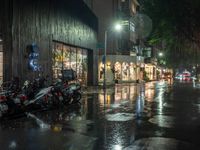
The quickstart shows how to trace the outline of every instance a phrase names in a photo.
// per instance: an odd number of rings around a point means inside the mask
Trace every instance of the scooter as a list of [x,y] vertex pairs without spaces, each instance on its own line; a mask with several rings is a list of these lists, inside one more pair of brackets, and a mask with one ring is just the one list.
[[39,85],[34,79],[34,82],[32,83],[29,81],[25,81],[25,82],[20,92],[18,91],[20,90],[8,91],[4,91],[0,96],[0,118],[4,116],[7,116],[23,112],[29,110],[27,109],[35,108],[35,106],[38,108],[45,107],[46,105],[46,101],[42,101],[41,98],[51,91],[49,90],[53,87],[43,88],[41,90]]
[[66,87],[67,88],[62,89],[63,99],[64,97],[64,102],[65,104],[69,104],[80,103],[80,101],[82,96],[81,95],[81,88],[80,84],[74,83],[70,84]]
[[25,81],[21,91],[14,92],[8,91],[1,93],[0,94],[0,117],[12,115],[19,113],[27,112],[31,111],[35,109],[49,109],[49,108],[73,104],[78,103],[80,103],[81,97],[81,87],[79,83],[76,83],[68,84],[68,82],[58,82],[58,83],[45,88],[41,88],[37,86],[36,82]]
[[49,87],[41,89],[34,97],[34,98],[25,102],[24,105],[26,106],[34,104],[43,106],[44,107],[48,107],[49,104],[51,104],[51,101],[47,101],[47,99],[45,99],[45,96],[48,96],[51,91],[51,90],[53,87],[54,86],[49,86]]
[[6,114],[7,115],[13,114],[19,111],[20,111],[21,107],[21,105],[22,101],[20,100],[24,100],[25,97],[22,95],[18,95],[19,89],[19,80],[17,77],[13,79],[6,90],[2,91],[0,94],[0,118]]
[[80,103],[81,97],[81,88],[80,84],[76,83],[68,84],[68,82],[67,81],[63,82],[61,80],[57,80],[59,81],[54,84],[52,90],[51,88],[51,93],[53,101],[54,104],[57,105],[67,105],[75,103]]
[[16,96],[14,93],[9,93],[8,95],[8,93],[5,95],[1,95],[0,98],[0,118],[4,116],[14,115],[15,114],[23,112],[24,108],[23,102],[28,99],[27,98],[25,95],[21,94]]

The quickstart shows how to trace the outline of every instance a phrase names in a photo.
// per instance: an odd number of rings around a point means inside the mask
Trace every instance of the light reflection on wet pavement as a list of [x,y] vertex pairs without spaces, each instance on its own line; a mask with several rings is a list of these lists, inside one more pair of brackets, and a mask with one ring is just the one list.
[[10,149],[29,150],[94,150],[127,150],[131,149],[138,150],[143,149],[152,150],[156,149],[163,150],[183,150],[200,149],[200,101],[200,89],[194,89],[190,83],[176,83],[172,86],[164,82],[151,82],[144,84],[129,84],[117,85],[106,90],[106,94],[102,89],[93,88],[84,92],[81,105],[74,105],[67,108],[55,110],[32,113],[20,118],[0,122],[0,145],[2,150]]

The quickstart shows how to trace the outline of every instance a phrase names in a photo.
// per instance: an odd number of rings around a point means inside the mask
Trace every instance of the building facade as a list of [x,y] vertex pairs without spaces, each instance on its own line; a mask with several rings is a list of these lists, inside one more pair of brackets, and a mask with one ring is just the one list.
[[[97,83],[97,74],[98,72],[95,66],[97,66],[97,55],[96,48],[97,42],[98,20],[96,16],[82,0],[40,0],[2,0],[0,8],[0,37],[2,40],[0,43],[0,56],[3,61],[0,62],[0,70],[4,81],[9,81],[14,76],[19,76],[22,80],[35,78],[39,74],[49,75],[52,78],[56,78],[60,75],[62,70],[69,69],[76,70],[78,79],[84,84],[91,85]],[[30,64],[32,55],[30,53],[30,49],[37,51],[37,62],[41,69],[31,70],[29,66],[34,64]],[[91,69],[87,69],[89,65]],[[2,62],[2,69],[1,67]]]
[[[106,69],[106,82],[111,84],[115,82],[127,82],[139,80],[142,80],[143,78],[142,70],[144,70],[144,60],[142,56],[137,55],[135,48],[137,41],[137,36],[135,35],[134,26],[131,21],[132,17],[136,14],[137,8],[139,5],[136,0],[103,0],[99,1],[97,0],[93,0],[93,10],[98,18],[99,24],[98,37],[99,43],[98,47],[99,51],[99,69],[98,75],[99,83],[102,83],[104,79],[104,61],[103,63],[104,55],[105,31],[107,32],[107,36]],[[113,25],[117,22],[122,25],[122,30],[120,33],[113,30]]]

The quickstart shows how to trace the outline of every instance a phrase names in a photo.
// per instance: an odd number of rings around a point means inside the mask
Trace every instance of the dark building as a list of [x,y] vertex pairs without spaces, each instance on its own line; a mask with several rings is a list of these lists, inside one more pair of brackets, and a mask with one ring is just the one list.
[[[97,18],[85,3],[81,0],[6,0],[1,0],[0,11],[0,53],[1,61],[3,58],[3,64],[0,70],[0,72],[3,66],[3,80],[6,81],[10,80],[14,76],[19,76],[22,80],[35,78],[40,72],[45,75],[49,75],[53,78],[60,76],[61,70],[71,68],[75,70],[79,79],[85,84],[97,84],[97,69],[96,52],[95,50],[97,42],[98,20]],[[39,55],[36,56],[38,60],[39,71],[33,71],[34,69],[29,67],[32,65],[38,66],[35,64],[30,64],[32,57],[31,59],[30,50],[36,50]],[[35,70],[37,70],[36,66]]]

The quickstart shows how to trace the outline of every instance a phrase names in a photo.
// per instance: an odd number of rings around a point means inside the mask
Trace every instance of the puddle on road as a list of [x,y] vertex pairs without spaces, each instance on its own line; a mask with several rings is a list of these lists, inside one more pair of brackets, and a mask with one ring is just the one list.
[[169,128],[173,128],[175,124],[175,117],[162,115],[157,115],[153,117],[154,118],[149,119],[149,123],[150,122],[154,124],[156,124],[161,127]]
[[17,144],[16,141],[11,141],[9,145],[9,149],[16,149],[17,148]]
[[108,113],[112,112],[112,109],[108,109],[104,112]]
[[122,105],[128,105],[130,102],[130,100],[123,100],[119,103]]
[[40,149],[47,150],[45,149],[65,150],[63,149],[70,150],[92,150],[94,147],[95,143],[98,138],[96,137],[90,136],[69,132],[67,134],[50,132],[46,132],[42,134],[41,135],[41,131],[35,130],[31,133],[32,132],[22,132],[21,135],[19,131],[13,133],[15,134],[12,134],[12,138],[8,136],[7,136],[3,138],[1,137],[3,140],[0,141],[1,149],[5,150],[10,149],[17,149],[22,150],[28,149],[33,150]]
[[135,115],[130,113],[118,113],[114,114],[108,114],[106,115],[106,119],[109,121],[116,121],[117,123],[117,121],[121,122],[133,120]]
[[179,150],[190,150],[196,148],[192,144],[185,142],[170,138],[156,137],[152,137],[150,138],[146,138],[140,139],[136,141],[130,146],[123,149],[124,150],[139,150],[143,149],[148,150]]
[[64,144],[65,149],[70,150],[89,150],[93,149],[95,142],[97,139],[96,137],[92,137],[79,134],[74,134],[71,136],[73,137],[67,140],[65,146]]
[[113,109],[122,108],[123,110],[124,107],[129,108],[129,107],[132,108],[132,104],[131,106],[130,103],[128,100],[124,100],[124,101],[119,102],[121,103],[110,104],[110,108]]
[[173,105],[168,103],[164,103],[163,106],[163,107],[168,108],[174,108],[174,106]]
[[110,107],[113,108],[119,108],[120,106],[120,104],[111,104]]
[[[140,127],[143,131],[148,133],[147,128],[143,128],[143,125],[149,124],[145,118],[154,116],[148,120],[150,122],[161,127],[172,128],[179,123],[174,117],[157,114],[171,114],[168,108],[174,108],[172,104],[175,104],[166,102],[165,88],[161,87],[157,87],[156,90],[151,87],[144,90],[138,86],[126,86],[125,89],[116,89],[114,93],[109,92],[105,94],[101,91],[95,91],[91,94],[84,94],[82,100],[82,105],[76,108],[70,107],[65,110],[60,110],[38,113],[35,115],[40,117],[38,121],[37,118],[21,121],[23,125],[15,127],[17,134],[15,134],[17,140],[16,144],[11,142],[9,147],[17,147],[22,144],[23,141],[29,143],[27,139],[30,133],[30,129],[34,131],[33,135],[33,144],[40,148],[48,149],[52,146],[57,149],[66,149],[70,150],[74,149],[78,150],[81,149],[93,149],[97,138],[101,149],[105,146],[112,147],[111,149],[120,150],[129,145],[131,145],[124,150],[135,149],[155,149],[162,150],[174,149],[180,144],[184,146],[185,143],[174,139],[152,137],[135,141],[135,136]],[[46,123],[50,124],[50,129],[45,132],[38,130],[38,124],[35,130],[35,123]],[[156,127],[156,128],[152,136],[163,136],[166,129]],[[142,116],[134,125],[134,119],[136,119],[136,114]],[[7,136],[7,141],[12,141],[11,136]],[[106,119],[107,124],[105,125],[101,118]],[[37,141],[38,138],[45,141],[44,142]],[[104,129],[105,133],[101,131],[97,129]],[[18,134],[21,136],[20,140],[18,140]],[[199,118],[191,118],[195,121]],[[198,111],[199,106],[195,105]],[[148,130],[151,134],[152,129]],[[140,136],[140,130],[138,136],[142,137],[143,135]],[[44,147],[40,147],[41,144],[43,146],[44,143]],[[23,127],[25,127],[25,132]],[[44,122],[40,121],[44,120]],[[185,120],[181,120],[181,122]]]

